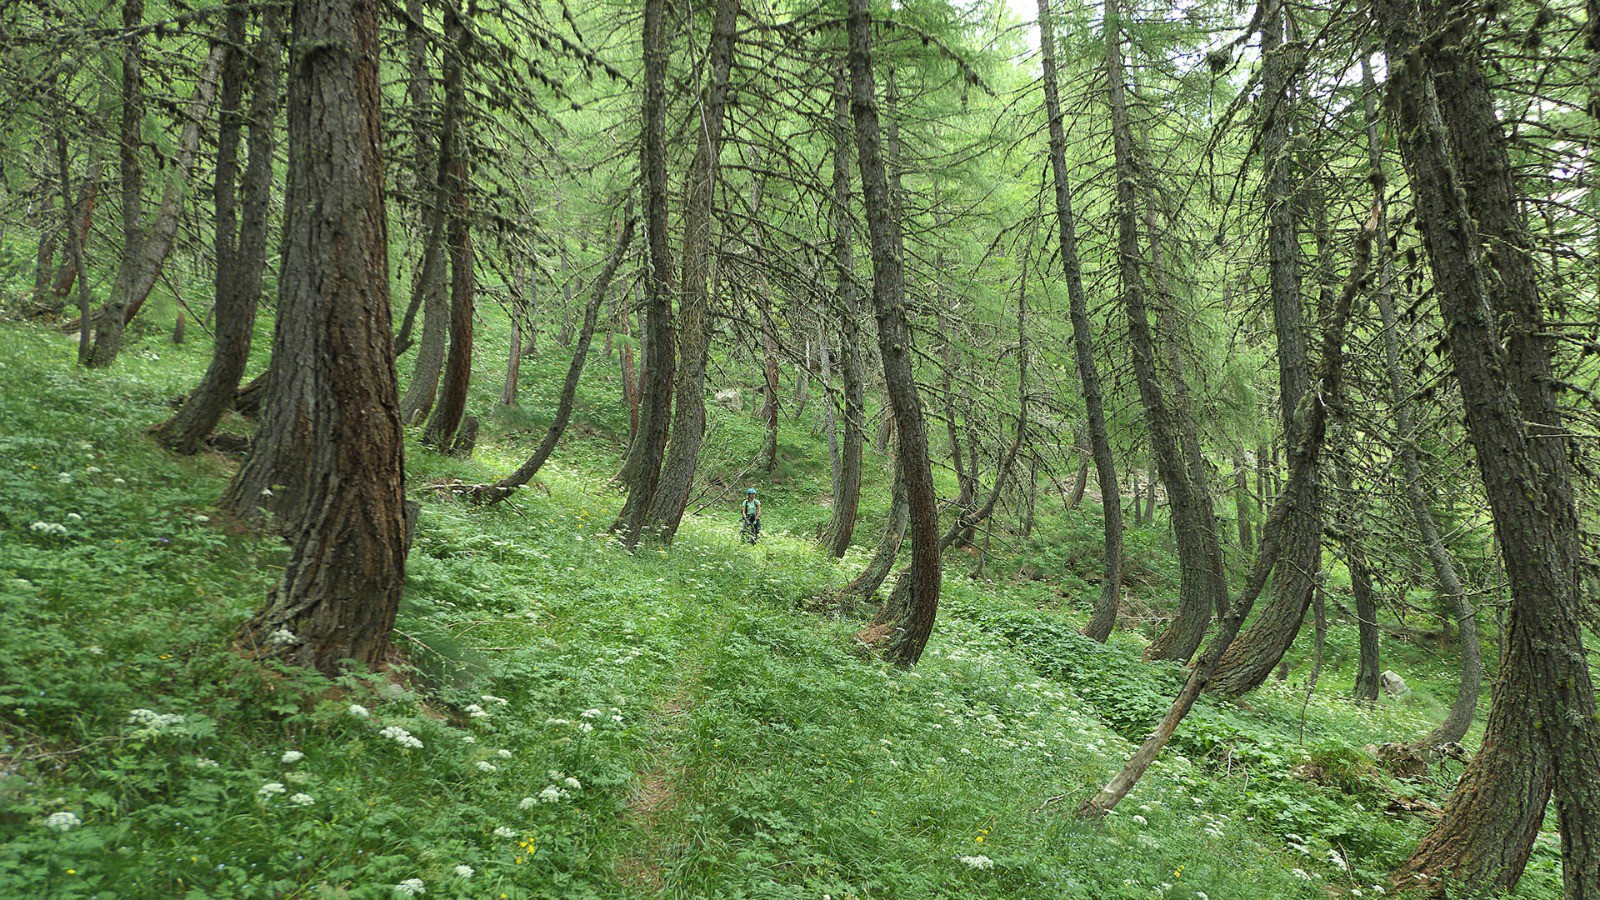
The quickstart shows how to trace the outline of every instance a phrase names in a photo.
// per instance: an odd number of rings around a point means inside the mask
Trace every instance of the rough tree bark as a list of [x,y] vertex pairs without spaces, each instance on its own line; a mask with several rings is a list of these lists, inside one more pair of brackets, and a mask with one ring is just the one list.
[[903,616],[892,625],[886,657],[901,666],[914,666],[925,647],[936,617],[942,576],[938,543],[938,512],[930,464],[924,418],[913,369],[911,339],[904,303],[903,241],[899,217],[891,206],[889,183],[884,163],[871,50],[872,23],[869,0],[849,0],[847,26],[851,80],[851,103],[873,265],[873,296],[881,357],[899,439],[897,459],[905,474],[911,541],[911,563],[905,578],[909,579],[911,595]]
[[670,544],[680,524],[691,492],[706,425],[705,380],[713,328],[709,291],[713,191],[718,179],[727,86],[734,53],[736,21],[740,11],[740,0],[718,0],[714,13],[708,58],[709,73],[699,101],[700,122],[696,132],[696,148],[686,180],[683,217],[684,230],[680,284],[677,385],[671,433],[659,485],[647,509],[644,527],[651,539]]
[[867,317],[855,282],[850,191],[851,140],[847,72],[842,65],[834,70],[832,136],[833,143],[831,212],[833,233],[832,258],[836,285],[831,312],[839,327],[840,343],[839,363],[843,387],[843,429],[840,444],[838,473],[833,485],[833,503],[822,541],[824,552],[835,558],[842,557],[850,545],[859,509],[865,435],[865,389],[862,321]]
[[[1301,403],[1312,383],[1302,307],[1299,239],[1290,179],[1293,166],[1290,126],[1293,115],[1290,76],[1294,68],[1293,52],[1283,41],[1287,24],[1283,0],[1270,0],[1261,18],[1262,86],[1259,115],[1265,182],[1270,293],[1277,340],[1281,414],[1286,445],[1293,446],[1299,441]],[[1208,690],[1220,696],[1239,697],[1263,683],[1291,646],[1301,626],[1314,591],[1322,544],[1319,480],[1313,472],[1309,496],[1295,507],[1281,548],[1287,556],[1275,570],[1269,601],[1224,657]]]
[[[240,109],[247,70],[243,46],[247,11],[241,2],[229,7],[228,57],[224,64],[215,190],[216,215],[215,344],[212,360],[201,381],[172,418],[155,429],[154,438],[175,453],[194,454],[232,403],[249,357],[265,265],[276,134],[279,76],[282,66],[280,36],[281,8],[267,5],[261,12],[261,29],[250,55],[255,63],[248,75],[251,83],[249,112]],[[247,122],[249,126],[249,153],[239,197],[243,209],[235,231],[235,183],[240,129]]]
[[1050,166],[1054,183],[1055,212],[1060,251],[1069,297],[1069,316],[1072,327],[1074,356],[1082,388],[1090,444],[1101,494],[1105,564],[1100,593],[1083,634],[1101,643],[1108,639],[1114,627],[1121,595],[1122,546],[1123,528],[1117,476],[1104,409],[1104,394],[1093,350],[1094,331],[1083,284],[1076,237],[1076,225],[1065,153],[1065,134],[1059,97],[1054,22],[1048,0],[1038,0],[1043,68],[1042,76],[1049,133]]
[[[448,189],[457,125],[452,119],[452,109],[443,110],[443,120],[435,123],[433,113],[433,82],[427,51],[428,38],[422,27],[423,0],[407,0],[407,32],[408,66],[407,99],[411,110],[410,125],[416,147],[416,181],[424,199],[422,222],[423,240],[422,257],[412,282],[413,297],[408,311],[421,303],[423,324],[411,378],[401,402],[402,421],[408,425],[424,419],[434,407],[446,354],[451,310],[445,291],[447,258],[448,212],[452,202]],[[405,327],[397,338],[398,353],[410,345],[410,331]]]
[[[1180,598],[1177,616],[1146,650],[1147,659],[1189,660],[1199,647],[1214,610],[1227,602],[1216,595],[1227,590],[1211,497],[1196,484],[1179,442],[1181,414],[1162,386],[1146,300],[1139,231],[1135,152],[1126,101],[1120,10],[1115,0],[1107,0],[1105,7],[1106,57],[1116,173],[1116,206],[1118,261],[1122,274],[1122,300],[1128,321],[1135,373],[1151,439],[1153,455],[1169,498],[1181,572]],[[1120,502],[1115,495],[1103,499],[1103,504]]]
[[[131,246],[126,244],[112,295],[95,314],[94,338],[86,363],[91,368],[109,367],[120,353],[126,324],[132,320],[155,286],[174,243],[191,172],[200,141],[202,123],[207,117],[218,87],[218,75],[227,43],[219,33],[212,41],[211,50],[201,66],[193,95],[184,109],[175,158],[169,165],[160,203],[148,229],[143,224],[143,201],[129,202],[129,198],[140,198],[143,190],[142,172],[129,181],[130,168],[140,169],[138,127],[143,117],[142,74],[129,81],[126,58],[124,62],[125,107],[132,105],[132,114],[125,108],[122,141],[135,140],[133,148],[122,147],[125,244],[133,234]],[[130,48],[129,58],[142,55]],[[135,69],[142,69],[142,59],[135,61]],[[142,18],[142,0],[130,0],[139,5]]]
[[861,573],[837,592],[840,599],[852,596],[866,601],[876,593],[891,572],[904,540],[909,518],[909,503],[904,475],[900,467],[896,462],[890,509],[883,528],[875,545],[873,555]]
[[308,343],[287,349],[311,368],[316,400],[311,426],[318,438],[306,472],[309,500],[280,583],[243,631],[243,643],[263,653],[336,675],[347,658],[372,668],[384,661],[403,582],[405,557],[402,440],[392,342],[379,94],[377,4],[370,0],[294,0],[289,89],[289,159],[282,289],[285,305],[311,313]]
[[643,217],[649,263],[646,281],[646,323],[639,426],[618,479],[628,490],[627,498],[612,529],[629,549],[638,546],[647,510],[657,488],[667,439],[675,368],[671,291],[674,278],[668,230],[668,190],[665,153],[665,99],[668,50],[666,44],[666,0],[645,0],[642,31],[644,65],[642,110],[641,169],[644,199]]
[[[1540,788],[1541,756],[1548,764],[1559,816],[1566,897],[1600,897],[1600,723],[1579,623],[1582,599],[1581,558],[1567,434],[1556,395],[1552,350],[1522,208],[1514,191],[1507,142],[1481,58],[1479,9],[1469,1],[1437,0],[1419,5],[1383,0],[1376,5],[1385,40],[1390,76],[1388,100],[1398,125],[1396,131],[1463,400],[1468,435],[1488,498],[1511,592],[1510,617],[1490,721],[1504,715],[1512,720],[1482,748],[1470,767],[1473,793],[1459,788],[1434,834],[1466,829],[1477,837],[1439,848],[1431,834],[1419,851],[1439,849],[1443,858],[1417,870],[1433,874],[1456,862],[1458,871],[1499,850],[1482,844],[1484,823],[1517,823],[1543,804],[1512,805]],[[1535,751],[1508,759],[1527,729]],[[1514,830],[1495,842],[1517,846],[1522,834]]]
[[1100,817],[1111,811],[1131,791],[1174,734],[1213,675],[1226,649],[1236,637],[1274,567],[1282,563],[1281,547],[1294,506],[1308,499],[1322,449],[1329,411],[1325,398],[1338,397],[1343,373],[1343,341],[1354,299],[1366,277],[1374,226],[1370,219],[1357,238],[1349,279],[1329,315],[1322,342],[1323,350],[1318,393],[1308,396],[1300,436],[1291,451],[1289,480],[1263,525],[1257,556],[1238,596],[1223,619],[1210,645],[1197,661],[1166,715],[1115,777],[1078,809],[1081,817]]

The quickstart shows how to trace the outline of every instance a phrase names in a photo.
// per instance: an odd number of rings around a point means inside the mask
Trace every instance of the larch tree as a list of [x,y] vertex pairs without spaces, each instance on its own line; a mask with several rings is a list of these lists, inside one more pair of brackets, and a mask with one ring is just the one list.
[[384,662],[403,583],[406,552],[402,444],[392,340],[380,101],[377,4],[371,0],[294,0],[287,99],[289,159],[281,303],[308,315],[308,327],[293,336],[305,342],[282,347],[286,357],[309,369],[314,445],[307,461],[305,506],[280,583],[243,630],[244,643],[261,653],[337,675],[348,659],[372,668]]

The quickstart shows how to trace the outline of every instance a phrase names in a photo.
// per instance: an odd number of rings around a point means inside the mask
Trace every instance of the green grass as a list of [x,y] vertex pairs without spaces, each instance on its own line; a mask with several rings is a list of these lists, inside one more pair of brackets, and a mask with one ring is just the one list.
[[[462,505],[424,487],[443,478],[491,479],[515,466],[547,423],[566,358],[553,347],[526,365],[522,407],[490,416],[473,460],[447,459],[407,446],[412,495],[425,501],[394,643],[404,658],[387,673],[330,680],[244,661],[231,637],[268,592],[286,555],[281,546],[212,510],[233,462],[217,456],[175,460],[142,437],[203,367],[208,345],[137,344],[109,374],[74,369],[71,345],[53,332],[9,325],[0,327],[0,897],[394,897],[396,884],[417,877],[432,897],[1073,898],[1373,896],[1428,823],[1384,813],[1392,791],[1443,800],[1449,779],[1398,784],[1373,769],[1365,744],[1419,737],[1449,701],[1451,666],[1406,671],[1417,691],[1369,710],[1346,703],[1355,633],[1336,620],[1321,687],[1306,700],[1306,646],[1295,648],[1296,676],[1231,706],[1204,700],[1133,796],[1103,824],[1083,824],[1072,812],[1123,760],[1171,699],[1182,670],[1138,661],[1145,635],[1122,631],[1104,648],[1080,637],[1098,541],[1092,510],[1042,512],[1037,534],[989,563],[1002,577],[1031,561],[1060,581],[973,581],[966,558],[952,554],[939,624],[922,664],[906,673],[859,656],[850,637],[860,624],[820,611],[812,598],[859,569],[864,545],[835,565],[811,550],[828,463],[808,420],[784,424],[784,480],[762,481],[769,531],[755,549],[739,545],[731,498],[687,520],[674,547],[625,553],[605,533],[621,498],[608,484],[624,426],[613,361],[596,351],[569,438],[533,489],[490,509]],[[731,483],[759,448],[760,425],[748,414],[714,410],[705,477]],[[1152,605],[1170,595],[1174,566],[1159,527],[1130,535],[1131,567]],[[1518,897],[1559,897],[1558,853],[1543,839]],[[869,544],[887,501],[886,471],[873,460],[859,545]],[[490,408],[499,360],[483,361],[472,408]],[[409,748],[383,731],[397,727],[422,745]]]

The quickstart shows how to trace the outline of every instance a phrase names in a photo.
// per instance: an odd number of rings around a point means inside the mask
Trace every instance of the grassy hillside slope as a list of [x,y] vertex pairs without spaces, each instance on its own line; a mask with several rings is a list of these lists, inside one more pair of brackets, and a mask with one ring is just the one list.
[[[1424,667],[1413,650],[1389,645],[1417,690],[1368,710],[1345,702],[1354,632],[1336,621],[1321,687],[1308,700],[1301,675],[1230,706],[1204,701],[1134,796],[1103,825],[1076,821],[1075,805],[1114,770],[1164,709],[1182,670],[1139,662],[1144,636],[1123,630],[1104,648],[1079,637],[1096,534],[1088,511],[1043,516],[1035,540],[989,562],[997,583],[966,578],[967,561],[952,555],[940,621],[922,665],[903,673],[857,654],[850,636],[859,626],[813,601],[861,566],[862,549],[836,565],[813,554],[808,536],[825,515],[826,451],[802,422],[785,424],[781,479],[766,483],[768,535],[755,549],[737,543],[734,501],[706,491],[672,549],[625,554],[604,534],[621,498],[606,482],[616,459],[615,362],[597,351],[570,438],[535,488],[491,509],[467,506],[428,486],[448,478],[491,479],[517,463],[547,419],[565,359],[553,351],[525,368],[524,407],[489,421],[474,460],[445,460],[408,446],[411,495],[424,501],[390,672],[330,680],[241,660],[231,636],[271,587],[286,550],[211,509],[235,461],[220,454],[175,460],[142,437],[203,367],[207,346],[137,346],[111,374],[78,371],[60,334],[5,324],[0,340],[0,897],[433,897],[582,898],[1312,898],[1377,895],[1429,820],[1388,810],[1397,795],[1442,802],[1448,779],[1398,782],[1375,771],[1364,745],[1421,736],[1450,695],[1450,666]],[[733,487],[758,445],[759,423],[719,409],[708,442],[707,483]],[[1156,597],[1171,575],[1161,526],[1130,536],[1132,562]],[[1519,897],[1559,897],[1558,849],[1542,838]],[[872,470],[860,543],[869,543],[887,502],[882,464]],[[484,370],[473,408],[487,409],[498,377]],[[1049,581],[1010,579],[1023,561],[1047,567]]]

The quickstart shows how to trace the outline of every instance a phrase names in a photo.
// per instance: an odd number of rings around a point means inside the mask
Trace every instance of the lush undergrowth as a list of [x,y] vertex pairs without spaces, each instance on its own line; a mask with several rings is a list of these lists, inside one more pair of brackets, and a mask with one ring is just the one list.
[[[741,546],[722,494],[755,453],[760,428],[745,414],[717,412],[708,446],[708,484],[673,548],[626,554],[605,536],[620,497],[606,486],[622,422],[601,354],[569,442],[535,488],[493,508],[469,507],[428,486],[448,478],[486,479],[507,471],[547,420],[561,354],[529,362],[522,407],[494,417],[473,460],[449,460],[408,449],[412,494],[424,501],[390,673],[331,681],[240,659],[231,637],[268,591],[286,552],[210,509],[235,461],[216,455],[174,460],[142,437],[203,366],[204,347],[136,347],[110,375],[78,371],[60,334],[6,325],[0,334],[0,897],[384,897],[425,890],[428,897],[1072,898],[1377,896],[1429,820],[1387,811],[1396,795],[1441,801],[1455,772],[1410,783],[1377,772],[1365,745],[1420,736],[1450,696],[1450,666],[1418,671],[1414,693],[1367,710],[1346,702],[1354,633],[1336,621],[1320,687],[1307,698],[1303,647],[1293,677],[1232,706],[1204,702],[1133,796],[1103,824],[1079,822],[1075,807],[1112,772],[1160,714],[1182,676],[1176,667],[1139,662],[1144,635],[1123,630],[1105,647],[1081,638],[1086,510],[1042,517],[1035,540],[988,564],[998,583],[964,577],[970,561],[953,555],[939,625],[923,663],[906,673],[858,655],[850,638],[860,622],[835,617],[812,599],[859,568],[862,548],[835,566],[810,549],[828,465],[802,424],[785,424],[783,478],[769,490],[768,536],[755,548]],[[1154,596],[1170,586],[1170,558],[1156,528],[1129,539]],[[1519,897],[1559,896],[1557,851],[1542,839]],[[1080,572],[1061,581],[1010,579],[1024,555]],[[873,470],[862,545],[885,506],[882,469]]]

